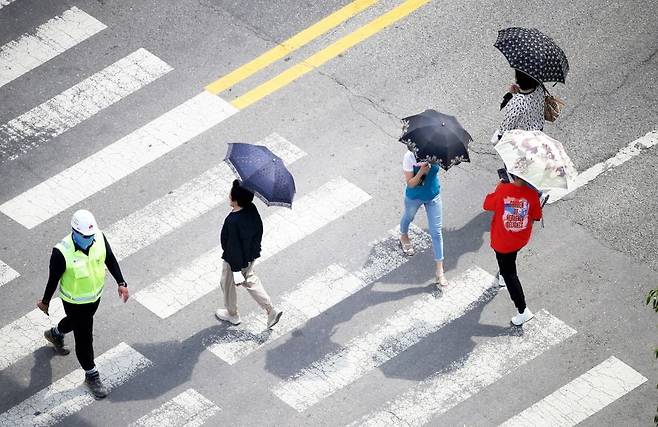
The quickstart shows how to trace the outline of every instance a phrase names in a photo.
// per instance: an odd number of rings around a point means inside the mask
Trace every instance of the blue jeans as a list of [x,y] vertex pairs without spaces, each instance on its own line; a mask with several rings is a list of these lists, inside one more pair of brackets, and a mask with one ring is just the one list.
[[405,196],[404,201],[405,207],[403,215],[400,222],[400,230],[402,234],[408,234],[409,227],[421,205],[425,206],[428,221],[429,233],[432,239],[435,261],[442,261],[444,257],[443,252],[442,221],[442,207],[441,196],[439,193],[433,200],[423,200],[411,199]]

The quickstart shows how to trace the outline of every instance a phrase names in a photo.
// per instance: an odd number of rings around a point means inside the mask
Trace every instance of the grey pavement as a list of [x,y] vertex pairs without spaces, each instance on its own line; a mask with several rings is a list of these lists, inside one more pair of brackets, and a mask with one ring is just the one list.
[[[431,1],[407,17],[113,185],[30,230],[0,214],[0,259],[22,275],[0,287],[0,329],[33,309],[45,286],[50,249],[69,229],[70,214],[82,206],[94,212],[102,228],[145,206],[222,161],[228,141],[255,142],[276,131],[308,154],[291,166],[300,197],[339,175],[371,195],[373,199],[259,265],[258,272],[274,301],[326,266],[337,262],[351,272],[363,266],[371,252],[368,243],[383,237],[398,223],[402,208],[401,160],[405,149],[397,140],[401,118],[429,107],[455,115],[473,136],[470,161],[441,174],[447,279],[452,279],[476,265],[495,275],[497,262],[489,245],[489,216],[481,211],[482,199],[495,186],[500,161],[488,139],[503,117],[497,106],[513,76],[503,56],[492,46],[498,29],[513,25],[535,27],[553,36],[567,52],[571,68],[566,84],[550,89],[568,102],[564,116],[544,130],[564,144],[580,172],[611,157],[629,143],[658,127],[658,1],[479,1]],[[417,344],[300,414],[273,395],[271,388],[433,290],[431,253],[426,251],[414,256],[408,263],[232,366],[205,350],[207,341],[227,330],[212,315],[221,302],[220,292],[213,292],[166,319],[160,319],[134,300],[120,304],[110,277],[95,322],[95,350],[99,355],[123,341],[152,361],[153,366],[114,390],[106,400],[93,403],[60,422],[66,426],[127,425],[191,387],[221,408],[206,425],[346,425],[379,408],[431,374],[468,357],[475,346],[493,334],[507,333],[514,308],[505,289]],[[656,192],[658,146],[599,177],[545,210],[545,228],[536,227],[530,245],[521,252],[518,267],[530,309],[546,309],[578,332],[431,421],[430,425],[498,425],[613,355],[646,377],[648,381],[585,420],[583,426],[651,426],[658,401],[655,348],[657,316],[644,303],[644,295],[658,284],[658,206]],[[0,88],[0,123],[5,123],[142,46],[173,67],[173,71],[17,160],[0,159],[0,204],[92,154],[202,91],[204,86],[328,15],[348,1],[297,2],[293,1],[63,1],[16,0],[0,9],[0,46],[16,38],[74,5],[108,25],[102,32]],[[133,294],[215,246],[225,209],[213,209],[120,263]],[[0,373],[0,414],[77,368],[75,356],[57,357],[45,345]],[[228,102],[402,2],[384,0],[221,95]],[[258,310],[254,302],[241,292],[241,312]],[[417,217],[419,227],[427,226],[422,210]],[[259,205],[264,217],[272,209]]]

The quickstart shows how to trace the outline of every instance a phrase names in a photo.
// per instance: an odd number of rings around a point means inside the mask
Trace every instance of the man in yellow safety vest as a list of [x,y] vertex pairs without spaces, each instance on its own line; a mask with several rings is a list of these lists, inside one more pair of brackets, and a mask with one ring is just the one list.
[[72,331],[74,335],[76,355],[81,366],[85,371],[85,384],[96,398],[105,398],[109,392],[102,382],[94,361],[93,338],[93,317],[98,307],[104,287],[106,266],[118,284],[118,294],[124,303],[129,299],[129,293],[117,261],[109,244],[100,230],[93,215],[88,210],[78,210],[73,216],[71,222],[72,232],[54,247],[50,258],[49,277],[43,298],[37,302],[38,308],[48,315],[50,301],[59,283],[59,293],[66,316],[57,326],[45,331],[44,336],[54,347],[59,354],[65,355],[71,353],[64,341],[64,335]]

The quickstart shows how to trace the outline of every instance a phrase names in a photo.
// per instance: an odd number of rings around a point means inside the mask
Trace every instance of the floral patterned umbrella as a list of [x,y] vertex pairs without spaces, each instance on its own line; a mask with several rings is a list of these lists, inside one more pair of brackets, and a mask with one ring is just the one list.
[[539,131],[528,131],[516,129],[505,133],[495,147],[507,167],[508,172],[525,180],[538,189],[544,191],[556,188],[566,189],[576,176],[577,172],[572,162],[560,142]]
[[559,82],[564,83],[569,70],[569,64],[565,54],[552,38],[545,35],[536,29],[529,29],[518,27],[512,27],[499,31],[494,47],[498,48],[507,59],[511,67],[527,74],[540,82]]
[[472,140],[470,135],[453,116],[447,115],[430,109],[423,112],[403,119],[403,131],[399,141],[405,144],[413,151],[418,162],[436,163],[445,170],[462,162],[469,162],[468,145]]

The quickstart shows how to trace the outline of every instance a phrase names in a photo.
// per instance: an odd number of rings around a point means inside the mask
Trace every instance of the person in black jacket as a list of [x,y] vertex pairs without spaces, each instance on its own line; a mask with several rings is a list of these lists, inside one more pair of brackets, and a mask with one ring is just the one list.
[[254,272],[254,261],[260,256],[263,231],[263,225],[258,211],[253,202],[254,194],[240,185],[239,180],[234,180],[229,196],[232,210],[225,219],[220,236],[222,250],[223,268],[221,282],[225,308],[218,308],[215,314],[218,319],[236,325],[242,323],[237,308],[237,296],[236,287],[241,286],[245,288],[259,305],[265,310],[268,316],[267,325],[268,329],[274,326],[280,319],[282,312],[273,307],[269,296],[263,287],[260,280]]

